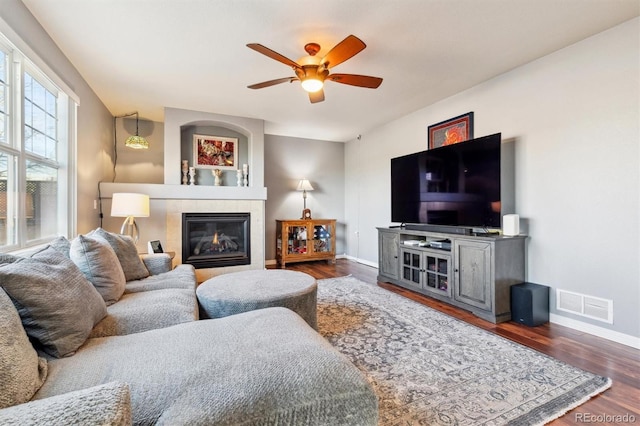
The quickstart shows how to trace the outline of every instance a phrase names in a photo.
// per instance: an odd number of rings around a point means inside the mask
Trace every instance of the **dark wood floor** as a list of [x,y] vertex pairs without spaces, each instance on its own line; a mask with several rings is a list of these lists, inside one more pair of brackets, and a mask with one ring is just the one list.
[[[562,326],[550,323],[536,327],[528,327],[512,322],[508,322],[496,325],[478,318],[466,311],[390,284],[377,282],[377,269],[348,260],[340,259],[334,265],[323,261],[287,264],[287,269],[301,271],[320,279],[351,275],[365,282],[373,283],[435,309],[496,334],[532,348],[574,366],[599,375],[610,377],[614,383],[611,388],[549,424],[555,426],[565,425],[594,424],[619,424],[623,423],[640,424],[640,351],[624,345],[616,343]],[[603,419],[594,416],[610,416],[601,421],[595,421]],[[614,417],[626,415],[628,420]]]

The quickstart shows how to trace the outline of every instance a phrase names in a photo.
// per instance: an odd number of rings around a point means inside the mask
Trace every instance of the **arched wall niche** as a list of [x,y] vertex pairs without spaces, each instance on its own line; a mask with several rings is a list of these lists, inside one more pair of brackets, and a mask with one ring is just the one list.
[[249,138],[251,135],[251,131],[244,127],[230,123],[221,121],[213,120],[198,120],[182,124],[180,128],[197,127],[216,127],[225,128],[241,134]]
[[[217,137],[232,138],[237,140],[236,151],[236,161],[234,170],[224,169],[220,169],[221,175],[221,184],[225,186],[238,186],[238,176],[235,170],[243,169],[243,166],[249,164],[249,136],[246,129],[240,128],[215,121],[198,121],[190,123],[181,126],[180,132],[181,138],[181,160],[187,160],[191,167],[195,164],[194,148],[194,135],[201,135],[213,137]],[[196,181],[198,185],[215,186],[215,179],[211,169],[207,168],[196,169]]]
[[[183,136],[192,129],[202,129],[223,132],[233,132],[229,134],[215,134],[215,136],[222,136],[237,137],[241,140],[246,138],[246,155],[243,160],[239,159],[240,166],[247,163],[249,170],[249,187],[264,187],[264,121],[256,119],[172,108],[165,108],[165,184],[181,184],[181,159],[188,159],[191,166],[192,158],[183,158],[183,144],[191,143]],[[227,176],[227,185],[232,182],[230,172]],[[241,151],[245,149],[241,144]],[[206,179],[203,183],[207,183]]]

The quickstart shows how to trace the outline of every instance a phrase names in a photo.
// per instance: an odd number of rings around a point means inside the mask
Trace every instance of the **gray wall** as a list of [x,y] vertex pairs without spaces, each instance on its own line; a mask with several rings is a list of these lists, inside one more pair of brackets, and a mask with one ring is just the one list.
[[78,111],[77,142],[78,181],[77,186],[77,231],[83,233],[95,228],[99,222],[98,211],[94,209],[93,203],[97,198],[98,181],[111,180],[112,170],[111,152],[113,143],[112,116],[100,100],[31,14],[20,0],[1,0],[0,5],[0,16],[22,39],[76,94],[81,99]]
[[[307,177],[317,189],[309,194],[308,205],[316,218],[336,218],[339,224],[338,254],[343,252],[366,263],[377,264],[377,226],[390,225],[389,158],[426,149],[426,126],[469,111],[475,111],[475,136],[499,132],[516,143],[516,210],[529,224],[527,280],[557,288],[614,300],[614,324],[610,325],[555,310],[552,296],[552,320],[590,332],[608,328],[612,335],[634,336],[636,346],[640,340],[640,239],[639,106],[640,19],[635,19],[373,130],[345,144],[267,135],[265,146],[265,186],[269,187],[266,208],[266,260],[274,259],[275,219],[298,218],[302,207],[302,195],[294,190],[298,179]],[[75,92],[82,102],[78,110],[78,227],[78,233],[87,232],[99,224],[98,212],[93,208],[98,182],[112,180],[113,117],[19,0],[1,0],[0,16]],[[156,176],[156,159],[135,160],[129,152],[118,159],[119,171],[127,181],[142,170],[132,165],[142,160],[150,176]],[[160,137],[162,128],[155,124],[151,134]]]
[[125,146],[125,142],[128,137],[136,133],[136,121],[134,116],[133,118],[116,118],[117,157],[115,182],[124,183],[164,183],[164,123],[149,121],[141,117],[138,127],[139,134],[149,142],[149,149],[133,149]]
[[300,219],[303,208],[303,200],[302,193],[295,190],[300,179],[308,178],[315,190],[308,192],[307,207],[311,209],[312,217],[318,219],[337,219],[337,227],[336,254],[344,254],[346,250],[344,223],[344,144],[332,142],[271,135],[265,135],[265,185],[268,191],[268,197],[266,203],[266,260],[269,262],[275,259],[275,219]]
[[[608,337],[634,336],[636,345],[640,344],[640,208],[639,142],[640,138],[640,80],[640,19],[636,18],[430,106],[363,134],[362,139],[349,141],[346,148],[346,211],[348,235],[348,254],[368,262],[377,262],[376,226],[390,226],[390,158],[427,149],[427,126],[473,110],[475,115],[475,137],[501,132],[504,139],[514,139],[516,147],[516,212],[528,222],[527,280],[552,287],[552,320],[591,332],[606,331]],[[555,310],[555,288],[614,300],[614,325]]]

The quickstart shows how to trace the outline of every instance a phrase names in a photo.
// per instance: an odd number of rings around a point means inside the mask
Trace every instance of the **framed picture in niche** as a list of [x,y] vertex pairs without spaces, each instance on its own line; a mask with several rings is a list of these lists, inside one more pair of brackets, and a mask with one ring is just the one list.
[[238,139],[234,138],[217,136],[199,135],[195,134],[193,137],[193,155],[194,159],[193,163],[196,168],[236,170],[238,167]]
[[473,139],[473,112],[470,112],[456,117],[428,126],[428,149],[430,149],[453,144]]

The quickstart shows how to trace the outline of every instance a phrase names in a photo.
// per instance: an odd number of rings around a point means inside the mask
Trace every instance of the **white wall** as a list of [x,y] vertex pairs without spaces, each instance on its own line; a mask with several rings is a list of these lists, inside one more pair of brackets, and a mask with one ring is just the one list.
[[364,261],[377,263],[377,235],[375,226],[390,226],[390,158],[427,149],[427,125],[474,110],[476,137],[502,132],[503,139],[513,138],[516,142],[516,212],[529,222],[527,280],[557,288],[614,300],[614,325],[607,324],[556,311],[552,297],[552,313],[558,319],[575,320],[640,340],[640,246],[639,211],[640,69],[640,19],[636,18],[621,25],[502,75],[468,90],[376,129],[346,144],[346,212],[349,241],[348,254]]

